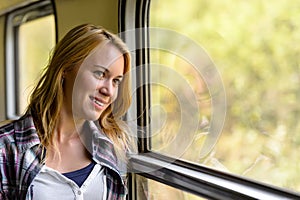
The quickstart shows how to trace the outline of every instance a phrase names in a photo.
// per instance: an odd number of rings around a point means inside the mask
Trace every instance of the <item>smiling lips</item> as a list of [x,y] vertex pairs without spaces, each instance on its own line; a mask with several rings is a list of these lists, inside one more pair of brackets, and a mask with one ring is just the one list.
[[99,109],[104,109],[102,108],[106,105],[104,104],[108,104],[107,103],[95,97],[90,97],[90,98],[95,104]]

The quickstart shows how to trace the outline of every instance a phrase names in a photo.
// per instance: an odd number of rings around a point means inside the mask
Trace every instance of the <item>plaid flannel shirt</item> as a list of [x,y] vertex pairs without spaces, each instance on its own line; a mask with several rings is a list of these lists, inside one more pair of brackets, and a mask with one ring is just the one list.
[[[43,164],[42,151],[40,147],[40,141],[31,116],[26,114],[25,116],[0,128],[0,199],[3,200],[24,200],[29,186],[35,177],[40,171]],[[112,200],[116,200],[125,199],[126,193],[126,189],[124,181],[119,171],[118,164],[114,149],[113,144],[99,129],[94,122],[87,121],[84,126],[82,138],[87,144],[87,148],[93,157],[93,160],[105,167],[105,173],[107,180],[107,199]]]

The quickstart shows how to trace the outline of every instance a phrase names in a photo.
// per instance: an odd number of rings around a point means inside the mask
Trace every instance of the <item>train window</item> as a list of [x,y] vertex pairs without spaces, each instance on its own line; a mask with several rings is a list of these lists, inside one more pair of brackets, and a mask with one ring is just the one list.
[[127,114],[128,122],[136,122],[138,154],[131,155],[130,162],[129,185],[129,199],[140,200],[158,198],[155,188],[159,188],[165,199],[173,198],[173,192],[191,193],[196,196],[183,195],[181,199],[195,199],[199,198],[220,199],[299,199],[300,184],[298,173],[299,168],[297,154],[300,138],[297,118],[300,108],[296,101],[299,96],[299,58],[300,50],[294,41],[300,40],[299,7],[296,1],[270,3],[267,1],[167,0],[122,0],[120,4],[120,32],[132,51],[133,71],[133,107]]
[[152,200],[163,200],[167,199],[178,200],[190,199],[195,200],[205,200],[205,198],[199,197],[187,192],[185,192],[181,190],[161,183],[150,179],[145,178],[141,176],[137,175],[136,179],[140,182],[140,189],[142,192],[138,195],[143,195],[145,199]]
[[28,96],[32,89],[34,82],[41,73],[42,68],[46,66],[49,55],[49,53],[55,44],[55,22],[52,5],[50,1],[43,1],[43,2],[32,5],[16,11],[9,14],[7,20],[7,42],[6,47],[7,51],[6,60],[6,66],[7,80],[6,84],[7,100],[7,117],[11,119],[20,116],[24,111],[27,105],[28,100]]
[[150,63],[155,63],[151,69],[151,83],[159,82],[151,89],[152,125],[151,146],[149,150],[202,165],[294,191],[300,192],[299,158],[298,153],[300,146],[300,128],[298,120],[300,108],[298,101],[300,89],[299,62],[300,49],[296,42],[300,40],[300,9],[298,1],[281,1],[271,2],[264,0],[255,1],[181,0],[151,0],[149,26],[157,28],[149,30],[150,49]]

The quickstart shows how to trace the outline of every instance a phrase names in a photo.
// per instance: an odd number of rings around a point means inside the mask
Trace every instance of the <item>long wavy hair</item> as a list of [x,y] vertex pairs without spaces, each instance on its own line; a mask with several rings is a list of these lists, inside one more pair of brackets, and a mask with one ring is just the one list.
[[128,148],[128,134],[124,128],[125,123],[121,120],[131,104],[130,85],[130,53],[125,44],[118,36],[113,34],[101,27],[90,24],[84,24],[76,27],[69,31],[56,46],[50,59],[40,79],[34,89],[30,97],[30,101],[27,110],[32,115],[42,146],[47,147],[53,144],[53,133],[59,119],[60,112],[63,102],[63,75],[65,71],[69,71],[73,68],[80,65],[93,49],[103,42],[110,42],[122,52],[124,59],[124,77],[118,88],[118,95],[115,101],[105,110],[104,110],[99,119],[99,123],[104,133],[113,141],[117,155],[124,157],[124,149]]

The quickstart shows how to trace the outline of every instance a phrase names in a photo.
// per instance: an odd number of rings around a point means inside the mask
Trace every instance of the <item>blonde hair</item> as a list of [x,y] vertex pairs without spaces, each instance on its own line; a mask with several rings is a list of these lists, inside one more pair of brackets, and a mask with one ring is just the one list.
[[128,149],[128,134],[126,133],[125,124],[122,120],[122,116],[126,113],[131,103],[130,88],[130,54],[125,44],[119,37],[100,27],[90,24],[85,24],[76,27],[69,31],[56,46],[47,66],[42,76],[31,94],[29,105],[26,112],[30,112],[33,118],[42,146],[46,147],[53,144],[53,133],[59,118],[59,116],[63,101],[63,88],[62,84],[64,72],[70,70],[75,67],[80,65],[89,54],[94,49],[100,44],[105,41],[109,41],[120,50],[124,58],[124,77],[119,87],[118,95],[116,99],[101,115],[99,119],[99,123],[105,134],[113,141],[117,155],[121,156],[121,158],[124,158],[124,149]]

